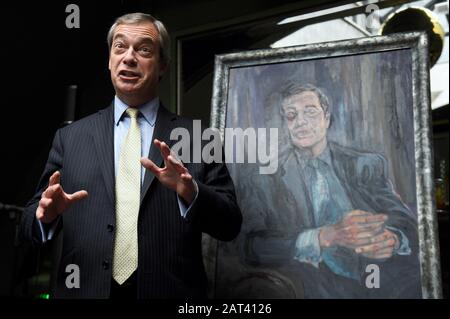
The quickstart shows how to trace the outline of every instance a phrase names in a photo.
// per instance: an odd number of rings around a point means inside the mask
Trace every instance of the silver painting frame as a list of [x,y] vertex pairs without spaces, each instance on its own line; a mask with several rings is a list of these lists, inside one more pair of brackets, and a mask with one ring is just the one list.
[[[288,62],[386,51],[407,48],[411,50],[412,58],[412,88],[415,156],[417,209],[419,240],[419,253],[423,298],[442,298],[437,218],[435,207],[433,173],[433,152],[431,138],[429,71],[428,40],[425,33],[413,32],[384,36],[380,36],[300,46],[274,49],[266,49],[219,55],[216,56],[215,65],[211,117],[211,127],[218,129],[223,141],[227,112],[229,76],[231,68],[255,66],[265,64]],[[217,256],[217,242],[208,238],[204,243],[204,248],[210,257],[205,260],[209,277],[213,282],[216,275],[217,260],[212,256]]]

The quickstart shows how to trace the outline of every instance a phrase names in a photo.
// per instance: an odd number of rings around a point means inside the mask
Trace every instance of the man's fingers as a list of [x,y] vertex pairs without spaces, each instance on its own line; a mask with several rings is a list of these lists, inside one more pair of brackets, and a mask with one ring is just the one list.
[[40,220],[41,220],[45,217],[45,213],[46,207],[43,207],[43,205],[40,201],[37,209],[36,212],[36,217]]
[[44,216],[44,209],[39,205],[36,211],[36,217],[38,220],[42,220],[42,219]]
[[346,216],[346,217],[357,216],[368,216],[373,214],[371,213],[366,211],[360,210],[353,210],[349,212]]
[[156,139],[154,141],[155,145],[159,148],[165,160],[168,159],[169,155],[170,156],[176,161],[172,161],[172,163],[181,163],[181,166],[183,166],[181,162],[177,157],[177,156],[164,141],[160,141]]
[[43,193],[42,196],[42,198],[51,198],[55,196],[55,194],[61,193],[62,192],[62,188],[60,184],[59,183],[48,187]]
[[384,227],[385,221],[383,220],[381,221],[372,222],[360,224],[358,225],[360,229],[367,230],[380,229]]
[[170,149],[166,143],[162,141],[156,140],[155,138],[154,143],[160,150],[162,154],[164,159],[166,159],[170,154]]
[[356,253],[364,253],[373,252],[385,249],[386,248],[390,248],[392,249],[395,245],[396,241],[392,236],[390,239],[384,240],[380,242],[376,242],[376,243],[363,246],[359,247],[355,249]]
[[41,198],[41,199],[39,202],[38,209],[37,207],[36,213],[36,217],[40,220],[42,220],[44,217],[45,211],[53,202],[54,201],[50,198]]
[[49,186],[56,185],[54,184],[59,184],[60,182],[60,173],[61,172],[57,171],[52,174],[52,175],[49,179]]
[[368,224],[372,223],[383,222],[386,220],[387,220],[387,216],[382,214],[373,214],[375,215],[363,216],[355,216],[351,219],[356,223],[361,224]]
[[161,168],[157,166],[154,162],[149,159],[145,157],[142,157],[140,161],[142,165],[143,166],[147,169],[151,171],[154,175],[159,175]]
[[87,191],[83,190],[79,191],[78,191],[72,194],[69,194],[67,195],[70,202],[72,202],[72,203],[83,199],[87,197],[88,195]]
[[192,181],[192,176],[188,173],[184,173],[179,176],[182,178],[183,182],[188,182]]
[[391,247],[383,249],[373,252],[367,253],[363,253],[362,255],[369,258],[376,259],[382,259],[389,258],[392,256],[393,252],[393,248]]
[[[360,232],[356,234],[351,234],[346,236],[345,238],[349,240],[366,240],[370,237],[373,241],[380,233],[380,231],[367,231],[365,232]],[[378,243],[378,240],[377,241]]]
[[[387,231],[384,232],[376,236],[372,239],[372,243],[377,243],[384,242],[390,239],[394,239],[394,238],[393,234]],[[395,239],[394,242],[395,244]]]
[[175,169],[179,174],[182,174],[186,172],[187,170],[181,162],[177,160],[174,156],[170,155],[166,158],[170,161],[169,162]]
[[372,214],[368,215],[347,215],[344,219],[344,224],[347,225],[356,225],[354,224],[361,225],[369,225],[373,223],[383,222],[387,220],[387,215],[381,214]]
[[44,209],[48,208],[52,203],[54,201],[50,198],[42,198],[39,203],[39,206],[43,208]]
[[337,232],[342,232],[344,236],[351,238],[361,238],[366,237],[370,235],[376,235],[380,233],[384,226],[384,222],[380,222],[365,224],[357,224],[359,223],[351,224],[344,223],[340,222],[342,223],[337,224],[335,228]]
[[351,245],[356,247],[361,246],[366,246],[366,245],[379,243],[389,239],[389,235],[387,238],[384,234],[379,234],[371,232],[367,232],[365,233],[361,233],[354,237],[350,238],[346,237],[347,242]]
[[346,238],[350,240],[362,239],[365,238],[378,236],[383,230],[383,223],[375,224],[375,223],[368,226],[358,225],[354,225],[343,228],[344,232]]

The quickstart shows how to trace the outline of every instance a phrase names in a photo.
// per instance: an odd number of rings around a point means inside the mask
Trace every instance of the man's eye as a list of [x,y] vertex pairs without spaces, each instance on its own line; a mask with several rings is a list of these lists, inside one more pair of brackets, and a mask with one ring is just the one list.
[[297,115],[296,113],[292,112],[286,114],[286,118],[289,120],[293,120]]
[[316,109],[309,109],[305,111],[305,114],[311,116],[313,116],[319,113],[320,112]]
[[139,52],[145,55],[148,55],[152,53],[152,52],[151,48],[147,47],[141,47],[140,49],[139,47]]
[[115,43],[113,47],[113,49],[117,52],[121,52],[125,50],[125,45],[122,43]]

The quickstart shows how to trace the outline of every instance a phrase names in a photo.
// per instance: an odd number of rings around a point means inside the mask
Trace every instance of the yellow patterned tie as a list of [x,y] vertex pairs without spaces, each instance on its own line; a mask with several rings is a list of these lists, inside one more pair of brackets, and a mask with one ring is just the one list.
[[137,268],[138,251],[137,226],[138,216],[140,203],[141,171],[141,166],[140,162],[141,154],[141,133],[137,118],[139,112],[137,109],[129,108],[125,111],[131,119],[131,124],[125,140],[122,145],[121,150],[120,161],[116,179],[116,231],[114,251],[113,272],[113,277],[117,283],[123,284]]

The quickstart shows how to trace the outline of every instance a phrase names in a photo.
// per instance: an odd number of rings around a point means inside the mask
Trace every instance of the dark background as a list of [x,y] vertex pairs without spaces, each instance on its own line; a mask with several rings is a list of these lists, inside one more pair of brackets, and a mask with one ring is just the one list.
[[66,16],[65,7],[71,2],[27,2],[17,1],[12,4],[2,5],[2,16],[0,28],[3,36],[1,47],[2,74],[0,99],[1,109],[0,142],[1,147],[0,168],[1,183],[0,202],[23,206],[34,191],[38,179],[46,160],[54,133],[66,118],[64,112],[67,85],[78,85],[77,107],[75,117],[80,118],[108,105],[114,96],[107,67],[108,49],[106,43],[106,33],[114,18],[129,7],[121,1],[108,1],[108,5],[87,1],[79,1],[81,24],[80,29],[68,29],[65,25]]

